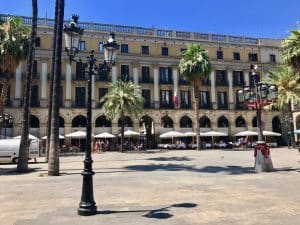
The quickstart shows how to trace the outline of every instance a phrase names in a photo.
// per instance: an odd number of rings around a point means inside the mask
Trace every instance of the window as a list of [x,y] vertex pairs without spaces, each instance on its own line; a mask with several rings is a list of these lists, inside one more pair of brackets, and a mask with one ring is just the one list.
[[172,83],[172,68],[170,67],[160,67],[160,83],[165,84]]
[[39,86],[37,85],[32,85],[31,90],[31,107],[39,107]]
[[84,51],[86,49],[85,42],[86,41],[79,41],[79,46],[78,47],[79,51]]
[[276,56],[274,54],[270,54],[270,62],[275,63],[276,63]]
[[241,86],[245,85],[243,73],[242,71],[233,71],[233,85],[236,86]]
[[240,60],[240,53],[238,52],[233,52],[233,59],[236,60]]
[[199,99],[200,108],[204,108],[205,109],[210,108],[210,93],[207,91],[200,91],[200,101]]
[[33,74],[32,78],[34,79],[38,79],[38,65],[37,60],[34,60],[33,69]]
[[173,108],[172,95],[172,91],[170,90],[161,90],[161,96],[160,94],[161,104],[161,108]]
[[108,88],[99,88],[98,91],[99,97],[99,101],[98,106],[101,107],[103,106],[104,102],[100,102],[100,101],[108,92]]
[[40,37],[36,37],[35,44],[36,47],[40,47],[41,43],[41,41]]
[[181,55],[183,53],[188,49],[185,48],[181,48],[180,51]]
[[76,75],[75,79],[78,80],[83,80],[85,79],[85,75],[84,66],[82,62],[77,62],[76,65]]
[[249,53],[248,55],[249,61],[254,62],[258,61],[258,58],[257,53]]
[[227,75],[225,70],[217,70],[216,73],[216,85],[220,86],[224,86],[228,85],[227,79]]
[[223,51],[218,51],[216,52],[217,56],[217,59],[223,59]]
[[76,87],[75,90],[75,107],[85,107],[85,87]]
[[150,108],[151,103],[150,102],[150,90],[143,89],[142,92],[142,96],[144,99],[144,107],[146,108]]
[[149,55],[149,46],[142,46],[141,50],[142,52],[142,54],[147,55]]
[[99,100],[101,100],[108,92],[108,88],[99,88],[98,91],[99,96]]
[[181,91],[180,94],[180,104],[181,108],[189,108],[191,107],[190,92],[191,91]]
[[103,46],[103,42],[99,42],[99,52],[103,52],[104,48]]
[[121,44],[120,49],[121,47],[121,53],[128,53],[128,44]]
[[147,66],[142,66],[142,82],[150,82],[150,68]]
[[166,47],[162,47],[161,50],[161,54],[164,56],[168,56],[168,48]]
[[227,93],[225,92],[218,92],[218,108],[221,109],[227,109]]
[[128,82],[129,80],[129,65],[121,65],[121,80],[124,81]]

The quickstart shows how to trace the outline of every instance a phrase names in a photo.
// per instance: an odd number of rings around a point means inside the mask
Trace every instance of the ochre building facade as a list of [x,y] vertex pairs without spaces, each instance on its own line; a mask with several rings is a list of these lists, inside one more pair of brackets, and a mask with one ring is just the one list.
[[[212,130],[226,132],[229,136],[233,137],[235,133],[246,130],[257,131],[256,110],[249,110],[239,103],[236,94],[243,86],[252,84],[251,77],[249,71],[251,64],[257,64],[259,73],[261,78],[268,76],[269,72],[281,61],[281,55],[279,49],[280,40],[275,39],[253,38],[205,33],[185,32],[153,28],[148,28],[90,23],[79,23],[85,31],[79,45],[80,52],[77,57],[84,61],[91,50],[95,50],[95,55],[99,62],[103,61],[103,47],[102,42],[106,41],[111,31],[115,32],[117,43],[121,45],[116,61],[110,73],[94,76],[92,82],[92,91],[93,111],[92,115],[93,133],[110,132],[118,135],[120,128],[120,121],[107,121],[103,115],[102,105],[99,100],[108,92],[107,84],[118,79],[131,80],[136,84],[140,85],[145,102],[143,113],[138,118],[127,118],[125,122],[126,128],[139,132],[143,127],[144,135],[157,141],[160,134],[170,130],[186,132],[194,129],[196,119],[200,120],[200,131],[204,132]],[[39,137],[46,135],[52,51],[53,25],[53,20],[45,19],[38,19],[38,36],[36,52],[35,70],[32,83],[31,114],[31,133]],[[76,130],[85,130],[86,103],[87,99],[87,80],[81,64],[74,62],[70,64],[64,51],[63,54],[61,87],[60,134],[66,134]],[[212,70],[207,80],[203,81],[199,95],[200,99],[199,110],[200,118],[195,118],[191,88],[190,84],[180,78],[178,67],[182,52],[190,43],[201,43],[208,52],[212,65]],[[23,86],[26,69],[26,63],[22,62],[18,67],[10,85],[9,100],[5,111],[14,117],[13,126],[6,131],[9,136],[19,135],[21,131]],[[265,130],[281,132],[281,125],[278,111],[263,112],[263,124]],[[23,17],[25,24],[31,25],[31,18]],[[178,98],[179,105],[174,105],[173,98],[175,94]]]

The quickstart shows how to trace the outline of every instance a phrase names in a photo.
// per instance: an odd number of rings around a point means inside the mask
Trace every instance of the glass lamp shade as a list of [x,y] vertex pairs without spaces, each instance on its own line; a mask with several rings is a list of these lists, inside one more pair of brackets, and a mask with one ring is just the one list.
[[268,85],[264,84],[260,84],[259,87],[259,92],[261,99],[266,99],[268,96],[269,88],[268,90]]
[[104,51],[104,59],[106,63],[107,63],[110,68],[114,62],[116,57],[117,51],[118,53],[119,45],[116,43],[115,38],[115,34],[113,33],[111,33],[109,38],[107,42],[104,45],[103,43]]
[[250,99],[250,95],[251,91],[249,86],[245,86],[243,90],[244,100],[245,101],[249,101]]
[[72,21],[67,25],[65,25],[63,31],[64,31],[65,43],[65,48],[69,57],[71,58],[75,56],[78,52],[78,49],[79,41],[83,33],[83,28],[79,27],[78,24],[78,18],[80,18],[76,15],[73,15],[72,17]]
[[243,90],[238,90],[237,94],[238,98],[238,100],[241,104],[242,103],[245,101],[244,94]]
[[271,100],[276,100],[278,96],[278,91],[277,86],[273,85],[272,84],[269,88],[269,94],[268,98]]

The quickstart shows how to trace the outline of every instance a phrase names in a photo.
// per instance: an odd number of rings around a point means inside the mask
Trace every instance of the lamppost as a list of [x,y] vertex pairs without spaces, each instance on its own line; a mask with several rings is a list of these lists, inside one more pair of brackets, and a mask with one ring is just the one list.
[[[246,105],[250,109],[255,109],[257,117],[257,125],[259,129],[258,136],[258,140],[256,144],[255,153],[256,159],[255,166],[255,170],[258,172],[265,171],[269,171],[273,169],[271,158],[269,156],[269,148],[263,140],[262,121],[261,114],[264,106],[266,106],[276,102],[278,93],[277,86],[275,85],[270,85],[259,82],[259,75],[257,72],[257,65],[252,64],[250,68],[251,76],[255,89],[253,91],[250,86],[244,86],[243,89],[238,91],[238,98],[239,102]],[[258,158],[258,154],[264,156],[263,158],[259,157]],[[269,162],[263,159],[267,158]]]
[[13,122],[13,117],[7,113],[2,114],[4,115],[0,115],[0,125],[1,123],[4,127],[4,139],[6,139],[6,131],[7,125],[12,124]]
[[[91,134],[92,126],[91,128],[92,120],[91,122],[92,114],[92,101],[91,97],[92,85],[92,75],[96,75],[100,72],[106,71],[109,72],[114,62],[117,51],[119,49],[119,45],[116,43],[114,34],[112,32],[107,42],[103,44],[104,50],[104,60],[102,64],[96,65],[96,61],[93,49],[88,57],[87,55],[87,63],[84,64],[84,67],[88,69],[88,84],[87,117],[86,140],[86,144],[84,164],[84,169],[82,173],[83,177],[82,191],[81,200],[79,204],[78,213],[80,215],[86,216],[93,215],[97,214],[97,208],[96,204],[94,200],[93,191],[93,183],[92,176],[95,174],[92,170],[92,165],[93,161],[91,155]],[[79,51],[77,47],[79,43],[80,38],[83,33],[83,29],[78,26],[78,16],[73,14],[72,19],[69,25],[65,25],[64,29],[65,37],[66,48],[65,49],[69,58],[70,62],[75,61],[74,59],[76,55]]]

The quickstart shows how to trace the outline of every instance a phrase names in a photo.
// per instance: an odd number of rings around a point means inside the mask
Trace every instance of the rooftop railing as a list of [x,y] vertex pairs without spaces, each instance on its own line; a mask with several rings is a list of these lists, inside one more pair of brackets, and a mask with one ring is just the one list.
[[[220,42],[233,43],[239,43],[253,44],[255,45],[260,43],[258,38],[245,37],[235,36],[230,36],[218,34],[203,33],[191,32],[178,31],[162,29],[152,28],[146,28],[130,26],[115,25],[107,24],[80,22],[79,25],[87,31],[114,32],[118,33],[122,33],[145,36],[165,38],[169,38],[191,40],[204,40]],[[37,24],[41,27],[54,27],[54,20],[46,18],[38,18]],[[23,23],[27,25],[31,25],[32,21],[32,17],[22,16],[23,20]],[[0,14],[0,19],[5,22],[12,15]],[[64,21],[64,23],[68,23],[71,21]]]

